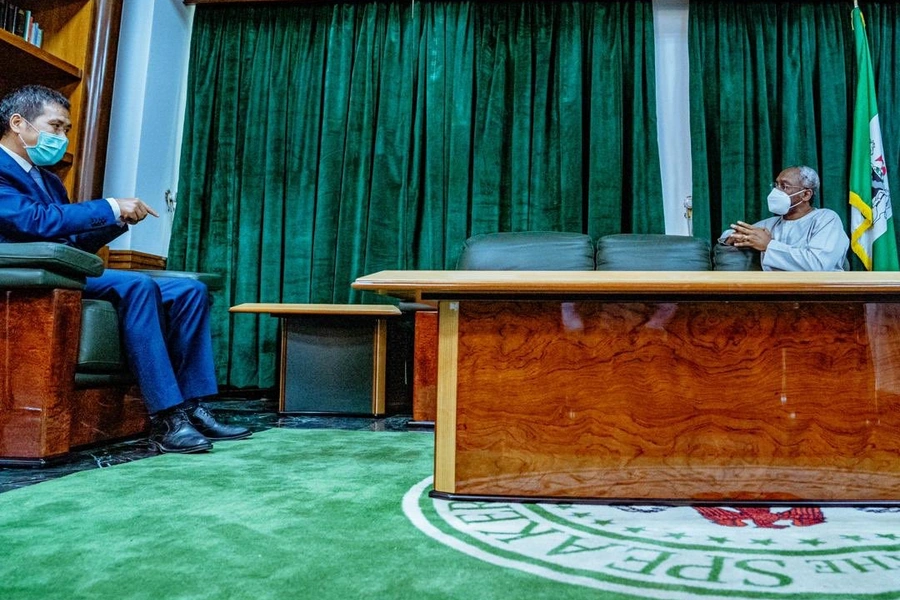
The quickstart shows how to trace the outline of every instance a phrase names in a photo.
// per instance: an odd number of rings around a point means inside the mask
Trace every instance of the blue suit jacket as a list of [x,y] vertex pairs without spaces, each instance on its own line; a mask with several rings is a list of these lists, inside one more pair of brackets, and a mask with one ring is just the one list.
[[44,193],[30,175],[4,151],[0,149],[0,242],[19,242],[52,241],[72,246],[90,252],[94,252],[126,231],[127,227],[118,223],[108,202],[102,199],[70,204],[65,188],[57,176],[44,169],[39,169],[50,195]]

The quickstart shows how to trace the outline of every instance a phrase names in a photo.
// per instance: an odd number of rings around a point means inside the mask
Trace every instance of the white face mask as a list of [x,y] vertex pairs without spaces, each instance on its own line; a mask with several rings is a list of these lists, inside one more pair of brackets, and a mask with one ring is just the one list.
[[785,215],[793,208],[802,202],[801,200],[791,205],[791,197],[795,195],[803,193],[804,189],[793,194],[789,194],[778,188],[773,188],[767,198],[768,206],[769,211],[777,215]]

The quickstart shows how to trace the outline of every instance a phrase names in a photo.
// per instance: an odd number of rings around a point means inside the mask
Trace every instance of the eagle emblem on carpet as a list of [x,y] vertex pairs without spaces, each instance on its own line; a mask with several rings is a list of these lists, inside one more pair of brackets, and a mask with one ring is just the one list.
[[900,509],[871,507],[687,507],[449,501],[429,498],[431,477],[410,488],[403,500],[404,513],[423,534],[456,550],[492,564],[575,585],[652,599],[735,598],[799,599],[900,597]]
[[[710,521],[719,525],[733,527],[744,527],[750,524],[760,528],[767,528],[782,529],[791,526],[805,527],[820,524],[825,522],[821,509],[817,507],[795,507],[778,513],[767,507],[726,508],[718,507],[695,507],[694,510]],[[788,521],[788,524],[778,524],[782,521]]]

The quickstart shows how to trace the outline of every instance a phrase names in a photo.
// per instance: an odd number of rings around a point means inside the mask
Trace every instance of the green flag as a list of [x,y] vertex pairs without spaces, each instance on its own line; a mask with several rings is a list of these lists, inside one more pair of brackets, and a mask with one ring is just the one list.
[[851,248],[868,270],[899,271],[897,247],[893,223],[888,179],[875,93],[874,77],[863,17],[857,5],[851,14],[859,76],[853,122],[853,138],[850,170]]

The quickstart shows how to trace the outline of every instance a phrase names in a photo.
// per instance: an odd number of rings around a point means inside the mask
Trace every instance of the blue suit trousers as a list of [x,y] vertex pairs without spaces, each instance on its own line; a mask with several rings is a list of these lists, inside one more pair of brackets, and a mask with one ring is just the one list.
[[128,363],[139,384],[149,413],[152,414],[177,405],[187,400],[213,395],[217,390],[209,324],[210,302],[205,284],[192,279],[168,277],[150,277],[144,274],[127,271],[106,270],[101,276],[87,279],[84,297],[110,301],[116,307]]

